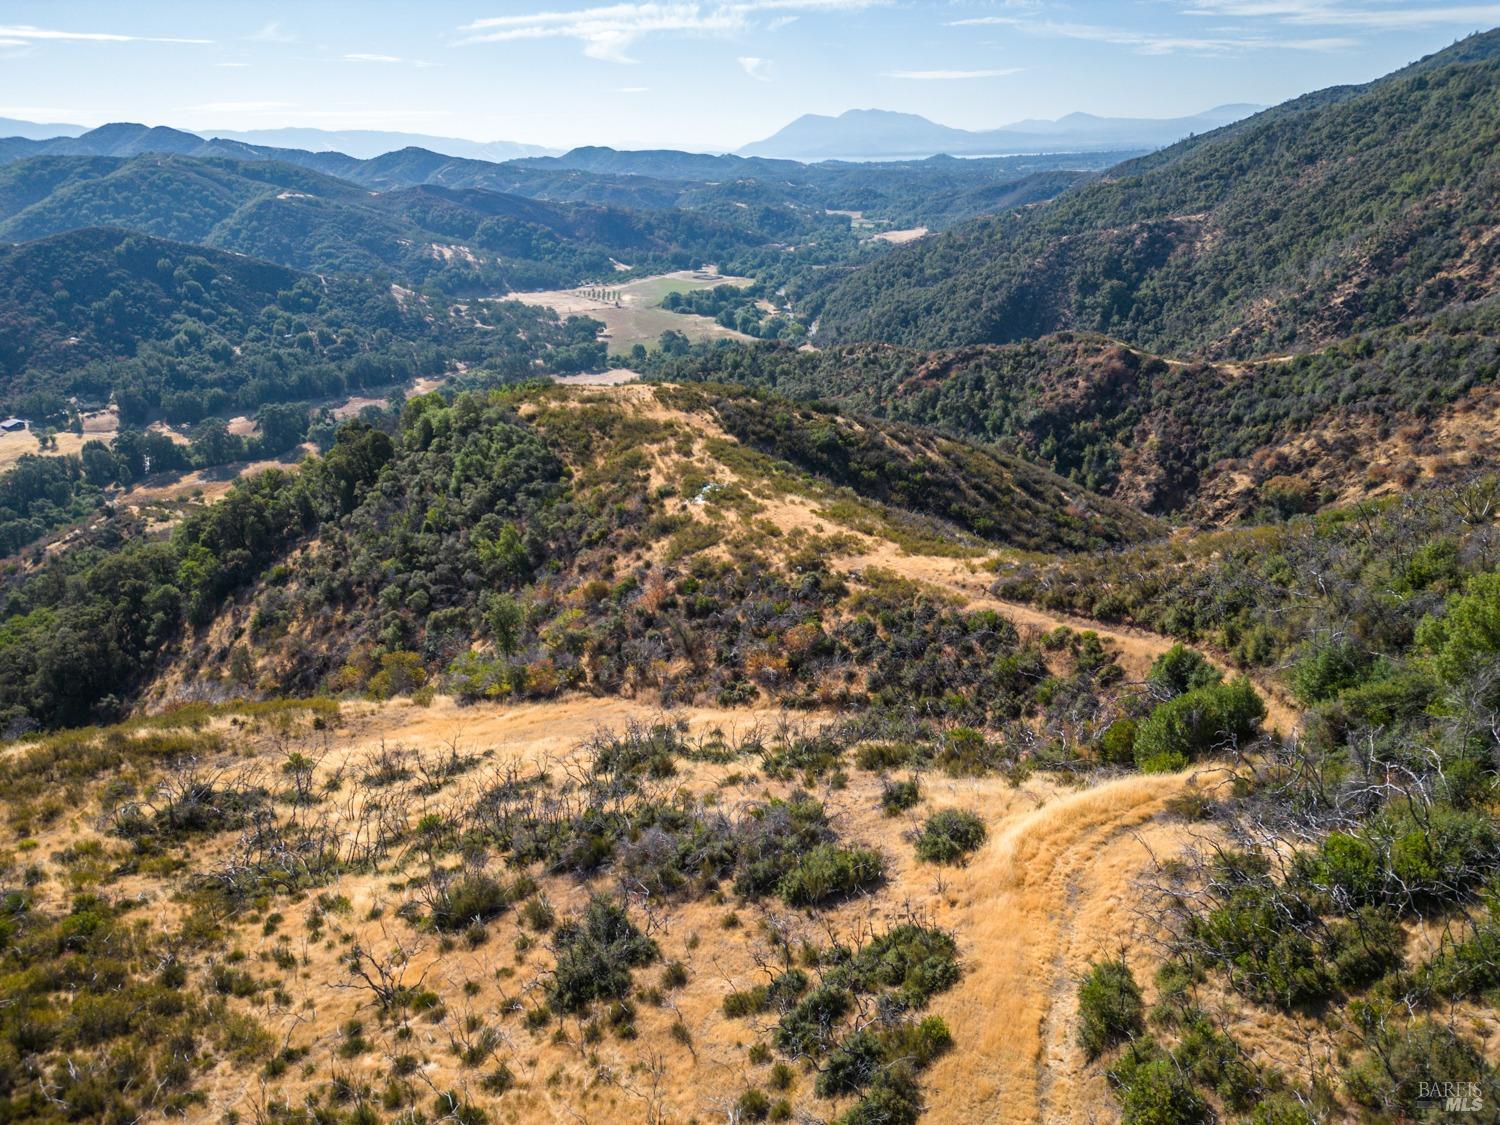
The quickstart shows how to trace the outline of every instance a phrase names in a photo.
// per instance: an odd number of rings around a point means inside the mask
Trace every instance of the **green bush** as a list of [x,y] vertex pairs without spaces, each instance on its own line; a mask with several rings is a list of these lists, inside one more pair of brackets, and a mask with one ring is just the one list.
[[475,922],[483,923],[501,914],[508,908],[510,901],[506,888],[497,880],[486,874],[479,873],[466,876],[454,882],[442,891],[433,906],[432,921],[438,929],[450,932],[460,930]]
[[882,988],[896,989],[890,1002],[903,1009],[921,1008],[932,996],[949,988],[959,979],[957,945],[951,934],[941,930],[912,923],[904,923],[872,939],[849,962],[839,967],[839,977],[860,991],[869,992]]
[[762,1090],[755,1088],[749,1088],[741,1095],[736,1104],[740,1119],[747,1121],[765,1121],[770,1114],[771,1103],[769,1098]]
[[887,780],[882,784],[881,803],[882,811],[887,816],[895,816],[902,812],[915,806],[921,799],[919,782],[915,779],[899,780]]
[[1208,1119],[1208,1107],[1170,1056],[1165,1055],[1152,1041],[1146,1040],[1132,1045],[1108,1076],[1117,1088],[1120,1100],[1122,1125],[1195,1125]]
[[1292,689],[1298,700],[1304,704],[1311,705],[1333,698],[1348,689],[1358,686],[1368,678],[1373,662],[1369,653],[1347,639],[1316,645],[1303,655],[1292,667],[1289,678]]
[[1217,684],[1222,681],[1222,673],[1197,651],[1179,643],[1173,646],[1154,660],[1147,674],[1146,681],[1159,691],[1171,696],[1180,695],[1188,691]]
[[1158,705],[1140,725],[1136,734],[1134,752],[1138,767],[1147,772],[1171,772],[1216,751],[1250,738],[1266,715],[1264,704],[1247,678],[1239,678],[1232,681],[1194,689]]
[[[1426,618],[1417,634],[1417,644],[1428,652],[1432,668],[1445,685],[1457,686],[1466,682],[1489,663],[1500,650],[1500,570],[1472,576],[1462,595],[1455,595],[1448,600],[1445,615]],[[1487,693],[1492,700],[1499,689],[1491,685]]]
[[772,1035],[773,1045],[786,1056],[793,1058],[823,1054],[835,1042],[837,1026],[853,1005],[853,997],[849,990],[826,982],[812,991],[791,1010],[782,1015]]
[[1216,906],[1190,919],[1189,932],[1215,966],[1227,972],[1232,986],[1255,999],[1290,1010],[1324,1001],[1333,991],[1329,953],[1312,935],[1319,931],[1318,915],[1312,904],[1295,892],[1276,885],[1263,875],[1237,884]]
[[726,995],[722,1003],[722,1009],[726,1018],[743,1018],[765,1010],[768,1006],[767,990],[765,986],[757,986],[754,988],[732,992]]
[[1078,1042],[1090,1059],[1094,1059],[1112,1046],[1141,1034],[1144,1028],[1142,995],[1128,965],[1122,960],[1110,960],[1094,964],[1078,989],[1079,1017]]
[[965,810],[949,809],[935,813],[928,818],[915,842],[915,850],[918,858],[931,863],[953,864],[962,862],[987,839],[987,830],[982,820],[974,814]]
[[1441,1075],[1440,1082],[1476,1083],[1484,1106],[1493,1107],[1497,1090],[1496,1073],[1474,1046],[1449,1028],[1427,1020],[1397,1023],[1394,1015],[1360,1003],[1354,1007],[1354,1016],[1363,1025],[1368,1049],[1345,1070],[1345,1087],[1355,1103],[1375,1113],[1406,1120],[1430,1119],[1431,1107],[1420,1102],[1422,1083]]
[[601,895],[591,899],[582,920],[571,921],[558,928],[553,944],[556,963],[549,991],[549,1003],[559,1013],[579,1012],[595,1000],[624,998],[631,986],[630,968],[651,964],[659,954],[656,944],[644,935],[630,920],[623,906]]
[[884,863],[879,853],[867,848],[844,848],[831,844],[823,844],[810,850],[794,868],[781,878],[777,890],[784,901],[793,906],[814,906],[842,899],[871,890],[880,884],[884,877]]
[[918,1069],[924,1069],[939,1057],[951,1050],[954,1042],[950,1029],[940,1016],[927,1016],[919,1022],[905,1022],[888,1029],[882,1035],[882,1045],[887,1058],[893,1060],[905,1060]]
[[913,1077],[903,1068],[888,1068],[879,1074],[869,1090],[859,1102],[837,1120],[837,1125],[915,1125],[921,1115],[922,1105],[920,1092]]
[[1300,854],[1295,868],[1299,878],[1331,892],[1339,902],[1352,906],[1391,904],[1403,910],[1444,902],[1493,876],[1500,865],[1500,835],[1491,816],[1480,810],[1460,810],[1444,805],[1433,805],[1419,814],[1403,810],[1384,811],[1354,833],[1332,832],[1315,852]]
[[1417,968],[1413,974],[1416,985],[1422,991],[1450,998],[1463,998],[1487,995],[1500,991],[1500,892],[1492,891],[1488,899],[1486,913],[1475,920],[1468,935],[1461,940],[1444,947],[1430,960]]
[[1136,719],[1129,717],[1123,717],[1111,723],[1102,734],[1099,745],[1099,759],[1110,765],[1128,766],[1135,762],[1135,741],[1139,725]]
[[886,1062],[886,1057],[877,1035],[868,1028],[845,1038],[830,1054],[818,1073],[815,1088],[818,1097],[833,1098],[858,1092],[866,1088]]

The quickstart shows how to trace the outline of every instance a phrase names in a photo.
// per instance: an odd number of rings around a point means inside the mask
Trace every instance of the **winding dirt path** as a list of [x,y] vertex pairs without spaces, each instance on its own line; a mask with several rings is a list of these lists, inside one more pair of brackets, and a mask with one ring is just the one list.
[[1103,1077],[1086,1063],[1074,1041],[1077,983],[1092,959],[1123,955],[1149,981],[1148,927],[1138,914],[1137,880],[1157,855],[1178,847],[1185,829],[1158,816],[1168,800],[1190,784],[1191,773],[1127,777],[1048,799],[1033,811],[1001,814],[990,841],[963,872],[953,908],[938,911],[938,920],[958,933],[967,969],[960,983],[938,1006],[956,1036],[957,1050],[934,1066],[928,1081],[930,1120],[946,1122],[1021,1122],[1094,1121],[1114,1113]]

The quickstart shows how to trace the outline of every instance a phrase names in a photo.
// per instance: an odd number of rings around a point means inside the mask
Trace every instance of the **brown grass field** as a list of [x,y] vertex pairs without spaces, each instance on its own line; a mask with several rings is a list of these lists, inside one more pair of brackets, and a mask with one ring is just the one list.
[[716,339],[749,339],[744,334],[724,327],[706,317],[674,312],[659,307],[662,299],[670,292],[685,292],[721,284],[748,284],[749,278],[718,277],[708,280],[698,278],[693,271],[685,271],[615,283],[605,282],[609,289],[620,292],[619,303],[599,301],[585,294],[588,286],[575,289],[514,293],[506,298],[551,308],[561,316],[584,315],[602,321],[605,326],[604,336],[611,354],[626,353],[637,343],[653,349],[663,331],[676,330],[695,342]]

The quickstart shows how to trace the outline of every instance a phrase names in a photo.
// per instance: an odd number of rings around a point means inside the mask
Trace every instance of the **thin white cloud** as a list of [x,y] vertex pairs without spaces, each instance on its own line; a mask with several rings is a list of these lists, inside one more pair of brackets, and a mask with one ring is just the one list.
[[883,5],[889,0],[651,0],[567,10],[547,10],[526,14],[481,18],[459,28],[462,43],[501,43],[548,39],[572,39],[581,43],[585,56],[620,63],[636,62],[629,52],[644,37],[661,34],[730,36],[744,33],[762,25],[762,17],[769,17],[768,24],[782,27],[797,15],[822,12],[850,12]]
[[773,80],[774,65],[772,60],[766,58],[750,56],[741,56],[737,60],[741,67],[748,76],[762,82],[769,82]]
[[366,63],[399,63],[403,61],[400,57],[382,54],[360,53],[348,53],[342,56],[344,61]]
[[1452,5],[1396,4],[1376,5],[1343,3],[1338,0],[1194,0],[1184,11],[1190,15],[1272,20],[1291,25],[1338,27],[1372,30],[1389,30],[1446,25],[1455,25],[1470,28],[1490,27],[1500,22],[1500,4],[1466,4]]
[[37,42],[72,42],[127,43],[141,42],[204,45],[214,41],[206,39],[171,37],[141,36],[101,32],[86,32],[41,28],[29,25],[0,25],[0,38],[9,41],[20,41],[21,45]]
[[273,21],[266,24],[247,38],[261,42],[284,43],[294,42],[296,37],[285,29],[279,21]]
[[1035,20],[1013,17],[988,16],[951,21],[949,26],[1010,26],[1030,34],[1080,40],[1122,46],[1144,55],[1167,55],[1181,53],[1209,55],[1223,55],[1276,49],[1315,52],[1329,52],[1347,49],[1358,45],[1358,40],[1346,37],[1282,38],[1260,34],[1205,36],[1183,36],[1090,24]]
[[968,70],[900,70],[884,72],[881,77],[918,81],[945,81],[982,79],[1003,77],[1021,73],[1025,68],[1008,68]]

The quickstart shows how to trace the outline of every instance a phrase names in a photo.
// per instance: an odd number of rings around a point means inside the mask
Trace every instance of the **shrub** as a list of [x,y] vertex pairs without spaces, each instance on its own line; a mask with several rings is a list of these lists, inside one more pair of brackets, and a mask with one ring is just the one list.
[[1341,908],[1387,903],[1406,910],[1428,903],[1443,902],[1492,876],[1500,862],[1500,838],[1492,818],[1484,812],[1433,805],[1421,817],[1402,811],[1385,811],[1354,833],[1331,832],[1317,851],[1298,855],[1297,876],[1330,894]]
[[1368,653],[1350,641],[1340,640],[1317,645],[1304,654],[1292,667],[1289,678],[1293,692],[1301,703],[1311,705],[1333,698],[1345,690],[1361,684],[1369,676],[1372,661]]
[[1140,725],[1136,733],[1134,752],[1137,765],[1146,772],[1172,772],[1216,750],[1250,737],[1266,715],[1264,705],[1247,678],[1239,678],[1230,682],[1197,688],[1158,705]]
[[[1432,668],[1444,683],[1455,686],[1465,683],[1492,660],[1495,653],[1500,652],[1500,571],[1476,575],[1470,579],[1464,593],[1449,598],[1445,615],[1426,618],[1417,632],[1417,644],[1429,653]],[[1492,685],[1487,694],[1492,698],[1496,690]]]
[[722,1003],[722,1009],[726,1018],[743,1018],[765,1010],[768,1005],[766,986],[757,986],[751,989],[735,991],[726,995]]
[[863,1098],[852,1108],[837,1120],[839,1125],[915,1125],[921,1113],[922,1106],[920,1094],[914,1079],[904,1068],[888,1068],[879,1075]]
[[885,1062],[885,1055],[876,1034],[866,1028],[846,1038],[830,1054],[817,1077],[815,1088],[818,1097],[833,1098],[865,1090]]
[[1450,1029],[1427,1020],[1399,1024],[1390,1022],[1391,1016],[1362,1003],[1354,1008],[1355,1019],[1364,1025],[1370,1049],[1345,1070],[1345,1088],[1357,1104],[1376,1113],[1407,1120],[1429,1119],[1429,1108],[1420,1101],[1423,1082],[1431,1080],[1431,1075],[1441,1075],[1444,1082],[1478,1084],[1485,1107],[1492,1107],[1496,1089],[1494,1072],[1473,1045]]
[[884,1052],[888,1060],[905,1060],[918,1069],[924,1069],[939,1057],[952,1049],[954,1041],[951,1032],[943,1019],[936,1015],[927,1017],[918,1022],[907,1022],[899,1024],[883,1033],[882,1042]]
[[1078,989],[1079,1015],[1078,1042],[1090,1059],[1096,1058],[1112,1046],[1141,1034],[1144,1028],[1142,995],[1130,969],[1122,960],[1108,960],[1093,965]]
[[1135,718],[1123,717],[1112,722],[1105,730],[1100,740],[1099,749],[1099,758],[1107,764],[1123,766],[1133,764],[1135,759],[1135,740],[1139,724]]
[[556,964],[549,992],[549,1003],[559,1012],[578,1012],[597,999],[621,999],[630,991],[630,968],[648,964],[658,956],[658,948],[630,920],[623,906],[603,896],[595,896],[590,902],[581,921],[574,920],[559,928],[553,943]]
[[1457,998],[1477,996],[1500,988],[1500,895],[1492,891],[1487,904],[1487,914],[1475,920],[1468,936],[1442,949],[1429,961],[1419,967],[1414,974],[1418,987],[1444,997]]
[[747,820],[736,832],[735,892],[747,898],[754,898],[777,889],[779,883],[799,862],[831,838],[822,805],[804,792],[795,792],[786,800],[773,800],[752,810]]
[[1217,906],[1190,920],[1190,932],[1211,962],[1226,970],[1233,987],[1262,1002],[1290,1009],[1320,1002],[1331,993],[1333,985],[1325,949],[1310,935],[1317,930],[1318,916],[1312,905],[1297,893],[1269,882],[1263,872],[1237,885]]
[[844,848],[831,844],[824,844],[812,849],[780,880],[777,889],[784,901],[793,906],[814,906],[846,898],[875,888],[884,879],[884,863],[879,853],[867,848]]
[[779,1051],[791,1058],[823,1054],[833,1042],[835,1028],[852,1006],[853,997],[847,989],[825,983],[812,991],[790,1011],[783,1015],[773,1033],[773,1043]]
[[1356,912],[1350,920],[1330,926],[1330,945],[1333,955],[1333,977],[1343,989],[1360,989],[1401,968],[1406,938],[1394,913],[1384,909],[1367,907]]
[[965,810],[949,809],[935,813],[928,818],[915,843],[916,856],[926,862],[949,864],[962,862],[987,839],[987,830],[982,820],[974,814]]
[[1222,681],[1222,673],[1197,651],[1178,643],[1156,658],[1149,669],[1146,679],[1155,689],[1169,697],[1175,697],[1188,691],[1217,684]]
[[741,1095],[737,1102],[737,1108],[740,1119],[748,1121],[763,1121],[769,1116],[771,1105],[770,1099],[762,1090],[755,1088],[749,1088]]
[[480,873],[466,876],[452,883],[441,892],[433,906],[432,921],[438,929],[451,932],[466,928],[472,923],[482,923],[500,915],[508,907],[510,900],[506,890],[500,882],[487,874]]
[[882,784],[881,804],[882,810],[886,816],[895,816],[902,812],[915,806],[920,800],[920,786],[916,779],[899,781],[887,780]]
[[896,989],[891,1001],[898,1008],[912,1009],[921,1007],[934,995],[949,988],[958,980],[959,972],[956,942],[950,934],[938,929],[910,923],[904,923],[870,940],[840,971],[841,977],[860,990],[868,992],[883,988]]
[[1161,1052],[1150,1039],[1132,1046],[1109,1076],[1119,1091],[1122,1125],[1194,1125],[1207,1119],[1207,1106],[1172,1059]]

